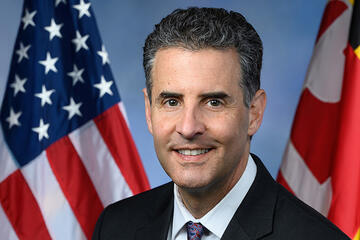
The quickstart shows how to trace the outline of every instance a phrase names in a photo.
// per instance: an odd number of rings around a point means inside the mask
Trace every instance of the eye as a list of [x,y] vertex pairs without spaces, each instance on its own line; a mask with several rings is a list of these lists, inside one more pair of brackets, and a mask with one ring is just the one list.
[[220,100],[216,99],[212,99],[208,101],[207,104],[212,107],[217,107],[223,104],[222,103]]
[[179,103],[176,99],[170,99],[165,101],[165,105],[167,105],[173,107],[177,106]]

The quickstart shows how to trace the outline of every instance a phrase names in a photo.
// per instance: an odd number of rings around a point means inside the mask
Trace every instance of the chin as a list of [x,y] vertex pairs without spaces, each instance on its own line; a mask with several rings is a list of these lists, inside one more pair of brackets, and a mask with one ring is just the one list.
[[202,178],[198,178],[200,177],[199,175],[191,178],[184,178],[182,175],[182,178],[178,180],[175,179],[173,180],[177,186],[187,191],[192,192],[197,192],[206,190],[209,186],[209,182],[205,180],[207,179]]

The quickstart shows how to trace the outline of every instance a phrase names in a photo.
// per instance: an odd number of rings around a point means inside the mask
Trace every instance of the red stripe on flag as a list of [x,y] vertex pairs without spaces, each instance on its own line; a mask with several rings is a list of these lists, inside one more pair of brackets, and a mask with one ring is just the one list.
[[290,192],[295,195],[295,194],[291,188],[288,184],[281,171],[279,171],[276,181],[282,185],[284,187]]
[[319,39],[322,35],[335,20],[348,8],[346,4],[344,2],[337,0],[331,0],[333,1],[329,1],[325,9],[324,13],[320,27],[317,37],[316,41],[317,43]]
[[20,170],[17,170],[0,183],[0,202],[11,224],[19,239],[51,239],[43,217],[38,204],[32,192]]
[[302,94],[299,103],[294,120],[291,135],[291,139],[295,148],[319,182],[323,183],[330,175],[332,159],[334,155],[336,139],[339,108],[339,103],[325,103],[314,97],[308,89],[305,89]]
[[46,152],[49,163],[56,178],[75,215],[87,238],[90,240],[98,217],[103,210],[103,206],[90,178],[82,162],[70,140],[68,137],[64,137],[47,148]]
[[340,118],[339,123],[339,132],[334,166],[332,174],[333,195],[332,202],[328,218],[341,228],[349,237],[354,237],[360,226],[360,145],[359,147],[360,134],[360,61],[349,44],[345,51],[346,60],[342,93]]
[[103,113],[95,118],[94,121],[108,148],[120,170],[125,180],[134,194],[137,194],[149,189],[149,183],[136,148],[125,120],[124,119],[118,105],[114,105]]

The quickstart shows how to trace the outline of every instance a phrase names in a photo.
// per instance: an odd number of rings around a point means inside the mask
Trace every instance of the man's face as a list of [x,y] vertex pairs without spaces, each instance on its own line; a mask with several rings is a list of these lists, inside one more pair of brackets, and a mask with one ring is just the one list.
[[[253,108],[253,104],[248,109],[243,102],[243,93],[239,83],[241,76],[241,69],[238,59],[238,54],[234,49],[216,50],[211,48],[195,51],[186,50],[181,48],[172,47],[159,50],[156,55],[152,73],[153,86],[152,91],[152,103],[150,103],[145,90],[146,115],[149,130],[153,136],[156,153],[163,168],[173,181],[181,188],[195,190],[205,190],[217,186],[232,187],[240,177],[246,165],[249,152],[250,135],[254,134],[260,125],[263,109],[259,115]],[[265,107],[265,94],[261,89],[253,99],[263,98],[263,107]]]

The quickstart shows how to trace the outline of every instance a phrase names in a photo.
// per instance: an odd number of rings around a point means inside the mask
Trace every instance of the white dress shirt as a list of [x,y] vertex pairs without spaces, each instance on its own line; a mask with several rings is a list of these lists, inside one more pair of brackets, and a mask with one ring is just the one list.
[[202,236],[202,240],[220,240],[234,214],[250,188],[255,178],[257,169],[254,161],[249,154],[247,165],[243,174],[239,180],[226,196],[212,209],[200,219],[195,219],[184,205],[179,194],[177,185],[174,184],[174,208],[173,221],[168,232],[168,240],[187,240],[187,232],[185,224],[189,221],[200,223],[210,231]]

